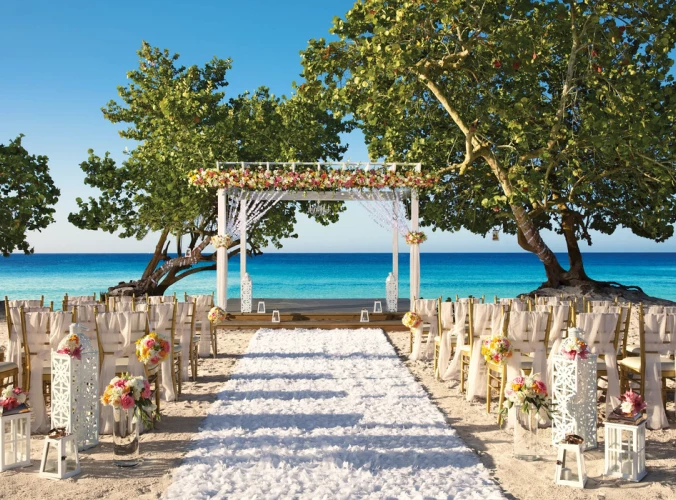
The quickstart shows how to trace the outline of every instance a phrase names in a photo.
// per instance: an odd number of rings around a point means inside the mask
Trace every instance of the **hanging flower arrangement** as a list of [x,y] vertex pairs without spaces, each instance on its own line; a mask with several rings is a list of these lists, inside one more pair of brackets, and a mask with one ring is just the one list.
[[394,171],[383,169],[311,169],[294,171],[279,169],[269,170],[264,166],[256,168],[222,170],[214,168],[194,170],[188,175],[189,184],[203,189],[214,188],[239,188],[251,191],[284,190],[303,191],[330,191],[376,189],[414,188],[420,190],[433,188],[439,182],[439,177],[431,173],[424,173],[413,170],[398,170]]
[[216,306],[209,311],[208,316],[208,320],[213,324],[225,321],[227,317],[227,313],[221,308]]
[[492,362],[499,365],[505,365],[508,358],[512,357],[512,347],[510,342],[505,336],[496,335],[487,339],[482,342],[481,353],[486,362]]
[[226,249],[230,247],[233,241],[231,235],[227,234],[222,235],[216,235],[211,237],[211,244],[216,248],[226,248]]
[[408,312],[403,316],[402,322],[406,327],[411,328],[416,328],[422,323],[422,319],[420,315],[414,312]]
[[405,236],[405,240],[406,244],[411,245],[418,245],[426,241],[427,237],[424,232],[420,231],[409,231]]
[[78,334],[69,334],[60,341],[57,348],[57,354],[66,354],[81,361],[82,344],[81,346],[80,338]]
[[166,359],[170,351],[170,346],[168,341],[155,332],[151,332],[136,341],[136,355],[138,360],[145,365],[157,365]]

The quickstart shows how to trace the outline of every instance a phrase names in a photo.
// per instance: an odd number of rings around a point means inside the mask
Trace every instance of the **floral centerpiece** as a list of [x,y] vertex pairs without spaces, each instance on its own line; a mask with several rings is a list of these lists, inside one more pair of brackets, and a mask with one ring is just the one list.
[[510,342],[506,337],[499,335],[495,335],[482,341],[481,353],[486,362],[492,362],[499,365],[503,365],[506,364],[508,358],[512,357],[512,347]]
[[4,411],[8,411],[26,403],[28,395],[29,394],[18,387],[14,387],[14,385],[10,384],[1,391],[0,396],[0,407],[1,405]]
[[620,398],[621,404],[619,408],[623,416],[632,417],[640,413],[647,408],[647,404],[640,395],[630,390],[621,395]]
[[152,395],[149,382],[143,376],[133,376],[126,373],[119,377],[114,377],[106,388],[101,399],[102,404],[125,410],[134,408],[137,409],[144,424],[152,427],[152,417],[159,418],[157,411],[157,407],[150,399]]
[[566,358],[570,360],[575,360],[576,358],[583,359],[587,359],[587,357],[590,353],[589,349],[585,341],[580,336],[585,333],[581,329],[575,328],[568,328],[568,337],[561,342],[560,353]]
[[548,398],[548,392],[546,384],[539,379],[539,374],[525,376],[519,376],[513,379],[505,393],[506,397],[505,405],[502,410],[505,413],[514,406],[519,411],[527,413],[534,409],[538,412],[543,409],[551,419],[551,409],[552,403],[550,398]]
[[427,237],[424,232],[420,231],[409,231],[405,236],[405,240],[406,244],[411,245],[418,245],[426,241]]
[[422,323],[422,319],[420,315],[414,312],[408,312],[403,316],[402,322],[406,327],[411,328],[416,328]]
[[166,359],[170,351],[170,345],[168,341],[155,332],[150,332],[150,333],[136,341],[136,355],[138,360],[145,365],[157,365]]
[[209,311],[208,316],[208,320],[213,324],[215,324],[226,320],[228,314],[221,307],[215,306]]
[[228,234],[218,235],[212,236],[210,241],[212,245],[216,248],[229,248],[232,243],[232,236]]
[[62,354],[66,354],[79,360],[81,360],[82,347],[79,335],[75,333],[71,333],[62,339],[58,345],[57,349],[57,353]]

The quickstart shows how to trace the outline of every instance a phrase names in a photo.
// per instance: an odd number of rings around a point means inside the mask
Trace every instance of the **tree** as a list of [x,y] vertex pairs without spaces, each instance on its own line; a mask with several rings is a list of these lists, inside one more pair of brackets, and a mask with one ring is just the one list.
[[22,145],[22,134],[7,145],[0,144],[0,250],[5,258],[15,250],[20,250],[27,254],[32,254],[34,250],[27,241],[27,232],[44,229],[54,221],[54,208],[61,191],[56,187],[49,173],[48,160],[46,156],[30,155]]
[[[446,231],[464,228],[482,235],[496,227],[517,236],[520,247],[537,255],[545,267],[548,285],[589,283],[578,241],[591,242],[592,229],[609,235],[622,226],[639,236],[662,242],[672,236],[676,219],[674,165],[674,85],[670,53],[674,48],[676,2],[615,1],[490,0],[469,3],[464,0],[369,0],[357,2],[344,18],[336,18],[331,31],[338,40],[312,40],[303,55],[305,83],[298,90],[309,100],[323,99],[334,112],[353,117],[364,132],[371,156],[393,160],[420,161],[446,176],[438,194],[421,201],[423,223]],[[565,269],[540,235],[543,229],[552,229],[565,237],[570,265]]]
[[[131,283],[137,293],[160,294],[181,279],[196,273],[215,269],[215,254],[202,254],[216,232],[217,206],[215,193],[197,191],[188,184],[188,172],[196,168],[213,168],[217,161],[316,161],[320,159],[338,159],[346,148],[340,144],[339,134],[348,126],[332,115],[305,101],[274,97],[265,87],[226,101],[223,89],[227,86],[226,75],[232,61],[215,58],[203,66],[182,67],[177,64],[178,55],[154,48],[144,42],[139,52],[140,64],[138,69],[128,73],[129,85],[117,88],[122,103],[111,101],[102,110],[105,118],[114,123],[129,124],[119,133],[123,138],[131,140],[135,146],[119,166],[109,155],[99,156],[90,150],[88,159],[80,165],[86,174],[85,183],[102,191],[97,198],[77,199],[79,211],[69,215],[69,221],[79,228],[119,233],[121,237],[142,239],[152,232],[159,234],[155,251],[139,281]],[[293,233],[297,205],[280,203],[248,232],[249,249],[241,249],[238,241],[229,251],[230,257],[244,250],[256,255],[267,244],[281,246],[280,239],[297,236]],[[342,207],[334,207],[332,212],[318,220],[325,224],[336,220]],[[177,255],[172,260],[167,253],[173,236]],[[191,249],[191,258],[186,257],[186,249]],[[171,264],[158,267],[163,260]]]

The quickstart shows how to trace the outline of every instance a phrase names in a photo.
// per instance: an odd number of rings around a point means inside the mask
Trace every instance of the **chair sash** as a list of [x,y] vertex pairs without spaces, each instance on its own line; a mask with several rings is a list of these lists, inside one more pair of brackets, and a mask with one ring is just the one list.
[[171,332],[174,327],[174,304],[158,304],[150,306],[150,328],[166,339],[170,345],[170,352],[166,359],[161,363],[161,383],[165,401],[176,401],[176,393],[172,379],[173,361],[173,351],[174,347],[170,337],[166,332]]
[[439,312],[441,323],[441,332],[438,333],[441,337],[439,355],[437,363],[437,374],[440,375],[445,373],[449,363],[452,349],[452,337],[451,333],[453,325],[453,308],[454,304],[451,302],[442,302],[440,311]]
[[528,304],[525,302],[518,299],[513,299],[510,304],[509,302],[510,307],[510,311],[517,311],[515,312],[524,311],[528,311]]
[[473,335],[474,341],[470,358],[466,395],[466,400],[471,401],[476,396],[485,394],[487,372],[485,362],[481,354],[482,336],[493,335],[501,332],[502,320],[502,306],[495,304],[475,304],[473,311]]
[[455,321],[449,335],[456,338],[456,349],[452,359],[444,372],[440,371],[442,380],[458,380],[460,372],[461,350],[468,341],[465,337],[465,325],[469,312],[469,303],[466,301],[459,301],[454,304]]
[[22,307],[26,308],[31,307],[43,307],[43,300],[7,300],[7,306],[11,308],[18,308]]
[[70,333],[70,326],[73,322],[73,312],[49,312],[49,335],[50,349],[56,351],[59,344],[64,337]]
[[44,369],[51,366],[51,351],[49,343],[49,328],[50,312],[30,312],[24,314],[26,339],[31,356],[30,363],[31,370],[30,379],[29,399],[33,415],[32,430],[37,433],[43,433],[49,431],[49,423],[44,401],[43,382]]
[[120,301],[115,304],[115,312],[132,312],[134,308],[135,304],[131,301]]
[[644,399],[647,404],[647,429],[658,429],[669,428],[669,424],[663,404],[662,393],[662,383],[661,356],[666,356],[673,340],[673,332],[669,340],[667,332],[667,326],[673,327],[673,318],[669,326],[668,321],[674,316],[647,314],[644,318],[644,343],[642,347],[645,353],[645,390]]
[[[546,381],[549,387],[552,387],[552,377],[553,356],[559,353],[560,346],[566,334],[564,329],[566,328],[570,312],[570,306],[565,304],[561,304],[552,307],[552,318],[548,343],[550,349],[550,353],[547,360],[547,366],[550,379]],[[536,312],[547,312],[549,306],[536,306]]]
[[585,332],[585,339],[592,353],[598,355],[603,355],[606,367],[608,382],[606,398],[606,415],[610,415],[615,408],[620,405],[620,390],[617,360],[617,350],[614,344],[617,325],[620,318],[620,313],[583,313],[578,316],[578,327]]
[[[541,380],[548,381],[546,347],[545,342],[548,313],[542,312],[510,312],[508,331],[507,335],[513,348],[513,356],[507,360],[507,384],[511,383],[513,379],[522,374],[521,366],[523,359],[522,354],[532,353],[532,369],[531,374],[539,374]],[[511,408],[508,417],[508,426],[513,427],[516,417],[516,408]],[[542,412],[540,416],[541,423],[546,423],[547,419]]]
[[[432,358],[434,354],[434,337],[436,337],[438,328],[437,313],[437,300],[416,300],[414,306],[416,311],[421,317],[423,321],[422,324],[412,330],[414,337],[414,342],[412,352],[408,359],[415,360],[427,360]],[[429,328],[429,334],[425,346],[422,345],[422,339],[424,328]]]
[[195,301],[195,325],[200,327],[200,338],[198,348],[199,356],[206,357],[211,353],[211,326],[208,317],[209,312],[213,306],[213,295],[197,295],[195,296],[187,296],[185,300],[190,302]]
[[105,305],[98,303],[94,303],[92,304],[77,304],[73,306],[69,306],[68,309],[77,313],[77,323],[87,330],[85,334],[92,342],[95,341],[96,317],[96,312],[105,312]]
[[181,352],[181,367],[182,379],[186,381],[189,377],[190,355],[190,344],[191,340],[194,335],[194,322],[192,322],[190,317],[193,313],[193,303],[179,302],[177,306],[175,331],[176,339],[180,344]]
[[149,296],[148,299],[148,303],[151,305],[155,305],[165,303],[172,303],[172,305],[175,300],[175,298],[172,294],[167,296]]
[[[120,324],[120,313],[111,312],[96,315],[96,321],[101,348],[103,352],[101,352],[102,360],[99,378],[99,394],[103,394],[106,388],[116,373],[116,360],[123,355],[126,341],[123,337]],[[112,433],[113,418],[113,411],[111,406],[100,405],[100,434],[108,434]]]

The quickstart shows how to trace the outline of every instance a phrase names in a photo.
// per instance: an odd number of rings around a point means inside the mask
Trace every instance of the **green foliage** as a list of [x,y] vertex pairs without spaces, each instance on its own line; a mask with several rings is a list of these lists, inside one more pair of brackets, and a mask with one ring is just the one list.
[[[337,114],[353,117],[366,136],[371,156],[393,161],[413,161],[446,174],[442,193],[421,203],[422,222],[447,231],[462,228],[484,235],[496,225],[511,233],[550,227],[563,233],[564,219],[572,220],[575,237],[590,241],[590,229],[610,234],[619,226],[628,227],[639,236],[661,241],[671,236],[676,219],[673,128],[676,105],[670,53],[674,48],[676,33],[675,2],[616,1],[570,2],[543,0],[465,1],[359,0],[345,16],[334,20],[335,41],[312,40],[303,55],[305,84],[298,91],[309,100],[321,99]],[[524,209],[528,219],[517,224],[517,212]]]
[[20,250],[29,255],[35,251],[27,242],[27,232],[44,229],[54,221],[53,215],[55,211],[53,206],[58,200],[61,191],[56,187],[49,173],[48,157],[31,155],[22,145],[22,134],[7,145],[0,144],[0,250],[6,258],[15,250]]
[[[107,153],[102,157],[90,150],[88,160],[81,164],[87,184],[99,189],[101,194],[87,200],[77,199],[79,212],[70,214],[69,220],[79,228],[120,233],[121,237],[143,238],[151,231],[165,232],[177,236],[177,244],[183,234],[189,236],[188,247],[193,248],[216,231],[217,207],[215,192],[201,192],[189,186],[187,173],[196,168],[213,168],[217,161],[310,161],[339,159],[346,149],[340,142],[339,134],[347,130],[347,125],[312,103],[293,98],[277,97],[264,88],[226,100],[224,90],[227,85],[226,76],[232,61],[215,58],[203,66],[178,66],[179,55],[157,49],[144,42],[139,53],[139,68],[128,73],[129,85],[117,88],[121,102],[110,101],[102,110],[105,118],[114,123],[123,123],[128,126],[120,131],[121,137],[131,140],[134,145],[123,164],[117,165]],[[293,237],[296,205],[282,203],[273,208],[257,226],[249,230],[249,243],[254,251],[267,244],[279,246],[282,238]],[[334,221],[342,207],[334,207]]]

